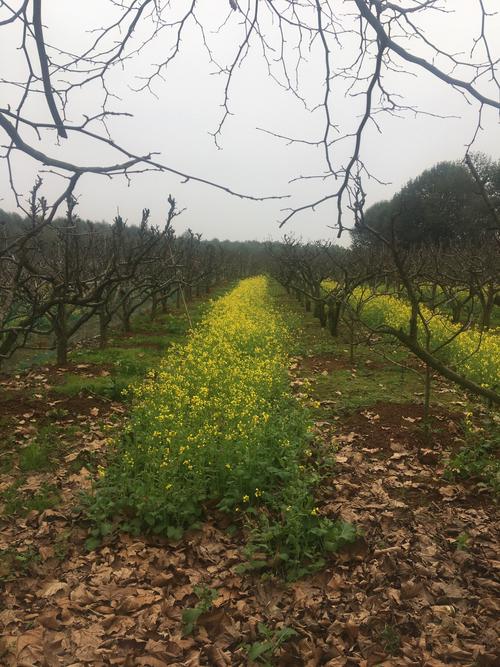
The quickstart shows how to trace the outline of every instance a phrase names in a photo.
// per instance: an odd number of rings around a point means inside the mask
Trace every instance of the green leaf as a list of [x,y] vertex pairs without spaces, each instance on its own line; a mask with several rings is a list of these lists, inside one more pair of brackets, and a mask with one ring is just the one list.
[[181,539],[182,535],[183,535],[183,531],[181,528],[172,526],[168,526],[166,532],[168,539],[177,540]]
[[102,536],[105,536],[111,534],[113,530],[113,525],[110,523],[106,522],[101,524],[99,528]]
[[357,531],[355,526],[347,522],[343,522],[341,526],[341,530],[339,538],[347,543],[351,543],[355,541],[357,537]]
[[284,627],[278,634],[277,638],[280,644],[285,642],[292,637],[297,636],[297,632],[292,628],[286,627]]
[[100,538],[96,537],[89,537],[85,542],[85,547],[87,551],[92,551],[99,547],[101,543],[101,542]]
[[273,647],[272,643],[268,641],[262,642],[257,642],[251,645],[248,655],[250,660],[255,660],[264,654],[270,651]]
[[260,560],[250,560],[248,564],[248,569],[256,570],[261,569],[268,567],[268,563],[266,561]]
[[257,626],[258,630],[260,634],[266,637],[270,637],[272,636],[272,632],[264,623],[260,622],[259,622]]
[[183,611],[182,618],[184,633],[188,635],[192,633],[200,616],[202,615],[203,609],[197,607],[193,608],[188,608]]

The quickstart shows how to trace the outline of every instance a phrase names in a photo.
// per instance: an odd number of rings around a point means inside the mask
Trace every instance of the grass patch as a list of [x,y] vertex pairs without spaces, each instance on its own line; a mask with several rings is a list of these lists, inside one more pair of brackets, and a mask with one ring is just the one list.
[[[65,396],[75,396],[83,392],[117,401],[126,400],[128,393],[126,388],[141,381],[150,369],[157,367],[167,351],[172,345],[183,341],[190,328],[190,320],[193,327],[199,321],[210,306],[210,301],[200,301],[189,306],[190,318],[184,312],[163,314],[152,320],[145,314],[138,315],[133,322],[132,333],[115,335],[110,338],[111,347],[103,349],[77,350],[71,354],[72,361],[76,363],[96,365],[111,369],[109,375],[90,377],[74,373],[66,374],[64,382],[54,387],[54,392]],[[226,289],[221,288],[213,294],[225,293]]]
[[59,395],[74,396],[85,393],[118,401],[126,399],[126,389],[132,384],[141,380],[150,368],[158,364],[163,355],[162,351],[152,348],[130,347],[124,348],[112,347],[104,350],[98,350],[82,351],[74,355],[74,361],[83,364],[90,364],[101,366],[105,369],[111,367],[109,374],[94,376],[76,373],[67,373],[64,377],[64,382],[53,387],[53,391]]
[[[160,352],[165,351],[172,342],[173,335],[167,330],[154,335],[148,333],[148,334],[135,333],[129,337],[115,337],[110,340],[111,345],[114,347],[122,347],[151,348],[157,347]],[[183,331],[179,331],[176,337],[181,337]]]
[[380,640],[384,649],[389,655],[394,656],[398,655],[400,650],[401,644],[401,636],[396,626],[386,624],[382,630],[380,634]]
[[457,453],[453,455],[447,463],[444,477],[450,480],[469,480],[484,486],[496,498],[500,498],[500,427],[498,418],[483,419],[480,425],[473,423],[469,415],[466,415],[464,427],[464,444]]
[[15,458],[12,453],[0,453],[0,474],[5,474],[11,472],[13,468]]
[[0,437],[1,444],[0,447],[0,474],[4,474],[9,473],[12,471],[15,460],[15,439],[12,437]]
[[158,351],[153,349],[142,349],[139,344],[137,348],[133,347],[111,347],[101,350],[101,349],[82,351],[75,355],[74,362],[93,364],[105,368],[110,365],[113,366],[115,371],[125,375],[135,375],[147,369],[151,359],[155,360],[162,354]]
[[[401,346],[388,338],[366,338],[361,331],[357,331],[355,337],[354,360],[351,364],[350,340],[342,326],[338,337],[332,337],[326,328],[321,328],[317,319],[305,312],[295,299],[287,295],[281,295],[282,304],[299,318],[300,336],[295,353],[307,361],[307,357],[326,357],[334,361],[333,370],[313,374],[304,369],[300,375],[313,381],[308,392],[314,401],[332,401],[332,411],[339,415],[348,414],[357,410],[368,407],[378,402],[413,402],[423,400],[424,379],[414,358]],[[447,390],[447,386],[436,379],[433,383],[432,406],[449,407],[456,401],[456,392]],[[316,411],[317,416],[324,416],[324,410]]]
[[26,576],[39,561],[40,559],[39,555],[35,548],[31,547],[23,551],[11,548],[0,550],[0,581],[10,581],[20,576]]
[[414,400],[416,395],[422,391],[422,385],[420,379],[412,373],[402,375],[399,371],[388,368],[369,371],[362,368],[356,372],[349,370],[339,369],[326,376],[320,375],[314,384],[311,393],[316,400],[336,400],[338,412],[351,412],[361,408],[369,406],[380,401],[408,402]]
[[60,437],[60,432],[52,426],[46,426],[40,428],[34,440],[20,450],[18,465],[22,473],[33,472],[40,472],[53,469],[54,465],[57,461],[57,457],[63,447]]
[[19,487],[22,486],[22,480],[18,480],[2,493],[0,497],[4,504],[3,516],[25,516],[34,510],[40,512],[49,509],[55,508],[60,502],[60,494],[58,489],[53,485],[47,483],[43,483],[38,491],[33,494],[26,494],[20,491]]
[[53,390],[55,394],[73,397],[83,393],[99,396],[113,400],[122,400],[124,391],[130,383],[129,378],[122,376],[100,377],[86,377],[74,374],[67,374],[63,383],[54,387]]
[[19,458],[19,467],[22,472],[41,471],[51,468],[50,451],[43,442],[34,441],[22,449]]

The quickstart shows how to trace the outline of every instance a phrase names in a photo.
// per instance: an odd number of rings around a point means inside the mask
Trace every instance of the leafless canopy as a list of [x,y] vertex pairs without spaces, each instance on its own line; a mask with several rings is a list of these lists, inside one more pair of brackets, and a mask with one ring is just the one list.
[[[363,180],[373,176],[363,158],[363,137],[370,124],[380,129],[383,114],[426,113],[405,100],[397,86],[401,76],[429,76],[451,87],[477,110],[477,125],[471,129],[471,145],[480,129],[485,108],[500,109],[500,84],[496,70],[499,63],[496,0],[467,0],[475,7],[476,21],[470,25],[469,42],[460,54],[446,48],[446,38],[437,43],[427,30],[436,19],[447,21],[460,3],[452,0],[222,0],[101,0],[102,16],[113,17],[105,26],[100,13],[95,16],[96,29],[79,35],[75,43],[85,45],[74,52],[49,41],[46,18],[50,3],[39,0],[0,0],[0,39],[14,36],[23,61],[13,74],[4,71],[1,84],[0,122],[3,157],[7,160],[12,188],[20,208],[24,201],[16,187],[16,153],[24,153],[45,169],[65,178],[62,196],[53,203],[53,214],[87,173],[129,178],[133,173],[156,170],[217,187],[232,195],[260,197],[233,191],[227,184],[217,183],[193,172],[184,173],[162,159],[149,144],[140,154],[113,140],[113,126],[117,116],[125,116],[113,87],[118,69],[134,91],[148,89],[155,95],[187,40],[197,35],[214,70],[223,81],[220,123],[212,131],[216,144],[231,114],[232,86],[251,50],[257,50],[265,61],[269,76],[323,120],[321,137],[287,137],[274,127],[264,130],[283,140],[314,145],[324,153],[324,172],[297,178],[318,178],[324,181],[325,194],[316,200],[284,210],[281,224],[301,212],[336,200],[338,213],[334,226],[342,233],[344,211],[349,208],[356,213],[364,205]],[[103,146],[115,157],[103,164],[85,164],[68,159],[70,145],[82,137],[95,143],[97,155]],[[357,100],[360,109],[349,130],[339,126],[336,114],[340,102],[346,95]],[[136,62],[154,43],[163,53],[162,59],[137,76]],[[97,89],[101,89],[101,104],[95,108],[82,108],[86,90]],[[34,113],[34,100],[44,99],[44,117]],[[57,136],[58,145],[42,143]],[[45,152],[36,145],[51,145]],[[78,33],[78,24],[67,28]]]

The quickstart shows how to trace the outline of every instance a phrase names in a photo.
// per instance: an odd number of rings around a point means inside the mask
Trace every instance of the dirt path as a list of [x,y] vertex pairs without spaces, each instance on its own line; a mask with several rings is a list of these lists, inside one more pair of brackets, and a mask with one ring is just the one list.
[[[37,511],[3,524],[0,533],[0,550],[3,554],[0,664],[8,666],[148,666],[247,665],[250,646],[264,646],[263,622],[275,643],[265,655],[273,666],[368,667],[378,665],[433,667],[444,665],[491,667],[499,664],[498,639],[498,530],[496,506],[478,489],[442,480],[442,452],[454,435],[453,415],[437,412],[434,423],[441,428],[424,446],[417,427],[421,413],[416,405],[380,403],[341,419],[331,417],[331,400],[323,400],[317,421],[317,456],[336,451],[336,472],[320,486],[318,504],[320,513],[354,522],[363,535],[348,551],[333,556],[324,571],[289,585],[271,576],[239,575],[236,567],[243,562],[241,532],[227,532],[228,518],[212,511],[201,529],[186,535],[178,544],[129,536],[112,537],[90,554],[84,546],[88,528],[78,507],[78,493],[90,485],[90,474],[81,461],[91,455],[95,464],[105,454],[107,437],[102,422],[112,424],[122,408],[114,403],[64,405],[61,438],[68,423],[76,424],[78,436],[69,443],[56,470],[31,476],[25,483],[35,490],[45,481],[57,482],[61,500],[56,508]],[[200,588],[217,592],[212,608],[200,616],[194,634],[185,637],[181,626],[184,611],[199,604]],[[18,429],[29,428],[38,415],[32,405],[29,412],[13,415]],[[298,633],[279,648],[276,638],[284,626]],[[309,364],[306,372],[321,375],[325,369]],[[12,385],[10,399],[15,399],[16,387]]]
[[[419,438],[394,423],[396,413],[407,426],[416,422],[416,406],[395,405],[375,406],[344,425],[344,433],[331,438],[338,443],[337,470],[330,490],[323,490],[323,512],[340,515],[363,529],[365,543],[356,563],[347,562],[333,578],[337,596],[334,625],[340,632],[337,642],[339,652],[346,657],[346,638],[351,640],[350,659],[340,658],[330,664],[374,664],[438,666],[443,664],[470,665],[498,665],[498,578],[498,528],[496,507],[487,498],[460,484],[449,484],[441,478],[443,467],[438,463],[442,454],[439,436],[424,448],[419,447]],[[354,421],[359,428],[348,432]]]

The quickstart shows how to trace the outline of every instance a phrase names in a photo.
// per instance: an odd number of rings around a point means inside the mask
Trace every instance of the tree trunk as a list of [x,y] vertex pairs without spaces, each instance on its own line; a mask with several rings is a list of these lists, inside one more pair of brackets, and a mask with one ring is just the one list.
[[483,331],[489,329],[491,325],[491,319],[495,302],[494,294],[492,290],[488,290],[486,298],[482,304],[483,308],[482,307],[481,330]]
[[158,298],[156,293],[153,293],[152,296],[151,304],[150,319],[153,320],[156,318],[157,314],[158,302]]
[[456,324],[460,322],[463,304],[459,302],[453,302],[451,308],[452,306],[452,322]]
[[18,336],[17,332],[13,331],[8,331],[0,345],[0,366],[1,368],[2,359],[8,356],[11,351],[14,347],[17,340]]
[[351,366],[354,366],[355,360],[355,356],[354,352],[355,348],[355,342],[354,335],[355,325],[354,320],[351,313],[350,315],[349,320],[349,333],[350,337],[349,340],[350,348],[349,346],[350,352],[350,362]]
[[57,307],[57,311],[54,326],[54,330],[56,338],[56,346],[57,364],[61,366],[66,365],[68,360],[68,341],[69,343],[67,328],[67,312],[64,304],[59,304]]
[[330,334],[334,337],[338,337],[339,333],[339,325],[342,306],[341,302],[336,301],[333,303],[329,304],[328,311],[328,322]]
[[455,383],[464,389],[486,398],[492,403],[500,406],[500,395],[494,390],[476,383],[461,375],[447,366],[417,342],[409,336],[401,329],[386,326],[380,328],[379,331],[390,334],[398,339],[414,353],[419,358],[441,375]]
[[325,307],[325,303],[322,301],[317,301],[315,307],[315,309],[314,316],[318,318],[320,322],[321,327],[323,328],[326,326],[327,320],[326,312]]
[[62,336],[58,336],[56,345],[57,357],[57,363],[59,366],[63,366],[67,365],[68,359],[68,341],[67,337]]
[[434,312],[436,305],[437,285],[438,284],[433,283],[431,289],[430,309]]
[[108,329],[111,319],[111,318],[105,311],[104,307],[101,307],[98,312],[99,324],[99,345],[100,349],[105,349],[108,344]]
[[130,333],[131,331],[131,313],[129,309],[125,306],[124,306],[122,310],[122,324],[123,332],[126,333]]

